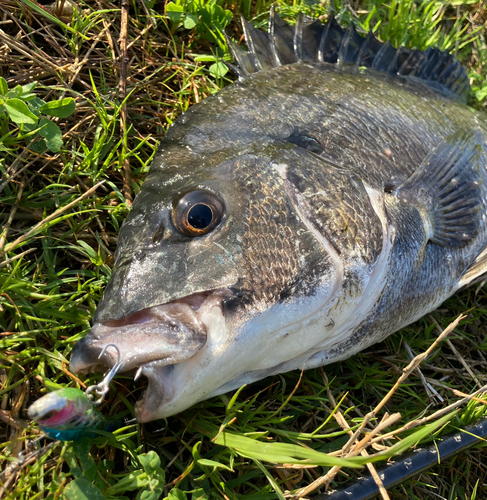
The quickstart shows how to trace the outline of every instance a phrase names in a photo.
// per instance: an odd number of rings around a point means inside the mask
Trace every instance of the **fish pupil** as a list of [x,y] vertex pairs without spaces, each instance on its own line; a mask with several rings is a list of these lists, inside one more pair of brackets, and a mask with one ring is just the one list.
[[213,215],[212,211],[210,207],[202,203],[198,203],[191,208],[188,213],[188,223],[194,228],[200,230],[207,228],[212,223]]

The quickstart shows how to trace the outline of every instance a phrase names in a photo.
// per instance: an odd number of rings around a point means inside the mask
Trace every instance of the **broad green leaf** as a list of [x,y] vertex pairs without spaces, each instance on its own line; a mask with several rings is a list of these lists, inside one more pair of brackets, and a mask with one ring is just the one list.
[[173,2],[169,2],[166,6],[166,12],[167,16],[171,21],[176,23],[181,21],[184,15],[184,11],[183,6],[179,5],[177,5]]
[[136,500],[157,500],[161,497],[163,490],[162,486],[161,488],[158,487],[150,490],[144,490],[140,492],[139,493],[136,497]]
[[184,17],[183,24],[184,28],[188,29],[192,29],[196,26],[198,22],[198,18],[196,15],[187,13]]
[[48,148],[47,143],[45,139],[40,139],[42,140],[38,140],[31,142],[30,147],[34,152],[41,153],[47,150]]
[[28,84],[22,86],[22,93],[23,95],[27,95],[31,93],[35,88],[37,86],[38,82],[35,81]]
[[154,471],[160,467],[161,463],[159,457],[155,451],[149,451],[148,453],[139,455],[137,457],[142,466],[147,474],[151,474]]
[[[93,481],[96,473],[96,465],[93,459],[90,454],[91,446],[91,441],[87,438],[83,438],[73,443],[73,450],[78,460],[84,475],[88,480]],[[73,394],[77,393],[72,392]]]
[[191,500],[210,500],[209,496],[207,494],[202,487],[201,489],[193,490]]
[[[165,475],[163,470],[159,466],[151,470],[150,464],[154,465],[158,462],[160,466],[160,460],[155,452],[149,452],[148,462],[141,459],[148,467],[149,473],[144,472],[140,469],[129,474],[124,477],[115,484],[106,489],[107,496],[118,496],[126,491],[141,490],[137,496],[137,499],[150,500],[154,500],[158,498],[162,495],[162,490],[165,484]],[[157,459],[153,456],[155,455]]]
[[9,90],[6,95],[9,98],[19,98],[22,94],[22,88],[20,85],[16,85],[14,88]]
[[222,62],[218,62],[213,64],[209,67],[209,71],[211,75],[215,78],[220,78],[224,76],[228,71],[228,67]]
[[21,94],[20,98],[25,102],[29,102],[36,98],[37,97],[35,93],[30,93],[26,94]]
[[483,101],[487,96],[487,86],[485,86],[473,91],[475,92],[476,99],[480,102]]
[[17,124],[22,124],[24,123],[33,124],[37,123],[38,118],[37,118],[23,101],[17,98],[10,98],[12,99],[7,99],[4,105],[9,116],[12,121]]
[[137,470],[126,475],[121,479],[114,485],[108,487],[105,491],[108,496],[116,496],[125,492],[144,488],[148,485],[149,482],[146,474],[141,470]]
[[8,87],[7,82],[3,77],[0,77],[0,95],[6,95],[8,91]]
[[26,133],[37,131],[39,130],[39,124],[37,123],[32,124],[30,123],[24,123],[23,126],[23,132]]
[[151,451],[146,454],[140,455],[137,457],[143,466],[149,480],[147,486],[136,495],[136,500],[157,500],[162,496],[163,488],[165,485],[165,473],[160,467],[160,459],[156,452]]
[[29,102],[29,108],[35,113],[39,113],[40,108],[45,104],[45,101],[36,96],[31,100]]
[[69,97],[62,99],[48,102],[39,108],[41,112],[47,115],[61,118],[65,118],[71,115],[75,110],[75,103],[73,98]]
[[[74,451],[71,449],[67,449],[65,453],[65,458],[66,462],[69,466],[70,472],[74,477],[76,479],[78,479],[82,477],[82,471],[78,464]],[[65,495],[64,498],[66,498]]]
[[61,148],[63,144],[62,133],[57,124],[46,118],[42,118],[39,123],[40,127],[42,127],[39,132],[40,135],[46,139],[46,144],[49,150],[53,152],[58,152]]
[[184,492],[178,489],[178,488],[174,488],[169,491],[168,496],[163,500],[187,500],[187,497]]
[[64,500],[105,500],[105,497],[99,489],[87,480],[83,478],[78,478],[68,484],[64,490]]

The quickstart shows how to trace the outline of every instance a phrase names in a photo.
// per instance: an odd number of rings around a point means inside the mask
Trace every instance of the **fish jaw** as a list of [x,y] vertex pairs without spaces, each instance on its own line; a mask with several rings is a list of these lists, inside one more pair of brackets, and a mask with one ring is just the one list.
[[[155,362],[143,366],[143,373],[149,380],[148,390],[135,407],[137,420],[144,422],[175,415],[201,401],[234,389],[267,376],[297,368],[302,368],[313,351],[313,347],[323,336],[334,335],[329,311],[336,310],[337,299],[330,294],[331,284],[323,287],[312,297],[302,297],[270,306],[267,310],[255,313],[242,309],[234,315],[230,314],[219,304],[207,309],[200,319],[207,325],[207,342],[192,358],[179,363],[164,366]],[[302,336],[303,329],[307,331],[308,336]]]
[[96,322],[86,337],[75,345],[71,362],[72,369],[79,374],[89,371],[97,371],[107,365],[112,366],[117,362],[117,353],[113,350],[105,350],[104,359],[97,360],[97,356],[110,344],[115,345],[119,351],[123,367],[122,371],[127,371],[156,360],[163,360],[168,364],[186,359],[194,355],[206,343],[206,330],[194,310],[188,302],[175,301],[171,303],[146,309],[119,320]]
[[135,411],[138,422],[146,422],[177,414],[196,403],[209,397],[216,387],[220,386],[234,374],[238,372],[240,363],[234,358],[235,364],[227,357],[235,343],[235,333],[231,323],[225,315],[225,310],[224,302],[215,303],[207,305],[201,313],[200,317],[207,329],[207,341],[196,355],[180,363],[165,365],[157,361],[146,365],[142,369],[142,374],[148,378],[148,388],[142,397],[135,406]]
[[[189,360],[197,354],[207,342],[209,332],[214,336],[215,327],[221,331],[222,324],[215,325],[212,321],[212,310],[222,311],[222,302],[233,297],[233,293],[228,289],[220,289],[215,291],[199,293],[165,304],[146,309],[122,319],[95,323],[87,336],[75,345],[70,366],[71,370],[76,373],[87,373],[103,371],[114,366],[119,359],[115,349],[105,349],[108,345],[115,345],[120,353],[121,372],[137,370],[137,376],[142,375],[148,379],[148,389],[136,406],[136,415],[139,421],[144,422],[158,418],[156,412],[159,407],[174,396],[176,388],[171,386],[170,377],[165,376],[172,366]],[[99,358],[104,349],[104,354]]]

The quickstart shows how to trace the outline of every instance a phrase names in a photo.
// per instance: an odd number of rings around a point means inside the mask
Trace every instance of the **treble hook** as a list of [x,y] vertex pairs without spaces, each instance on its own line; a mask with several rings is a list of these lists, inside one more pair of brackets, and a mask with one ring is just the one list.
[[[102,381],[98,384],[90,386],[86,388],[85,392],[88,397],[93,405],[100,405],[103,401],[105,397],[109,390],[109,384],[116,374],[122,367],[124,363],[124,360],[121,360],[121,355],[120,351],[116,345],[112,344],[107,344],[103,349],[98,358],[99,359],[104,355],[108,347],[113,347],[117,352],[117,361],[113,366],[105,375]],[[93,393],[94,393],[98,396],[98,400],[93,400]]]

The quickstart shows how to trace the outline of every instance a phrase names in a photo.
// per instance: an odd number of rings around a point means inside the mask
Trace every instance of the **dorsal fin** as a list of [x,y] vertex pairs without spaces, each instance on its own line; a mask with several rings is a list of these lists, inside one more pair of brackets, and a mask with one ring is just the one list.
[[388,42],[382,43],[370,31],[365,37],[357,32],[353,23],[344,31],[331,14],[325,24],[300,14],[294,27],[284,22],[272,7],[270,14],[268,34],[256,29],[244,19],[241,19],[249,52],[244,51],[226,36],[227,43],[237,66],[228,65],[240,78],[275,67],[305,61],[325,62],[344,65],[353,65],[365,67],[394,76],[396,75],[421,81],[432,89],[459,101],[467,102],[470,91],[470,86],[466,69],[449,53],[435,48],[429,48],[425,51],[403,47],[396,49]]

